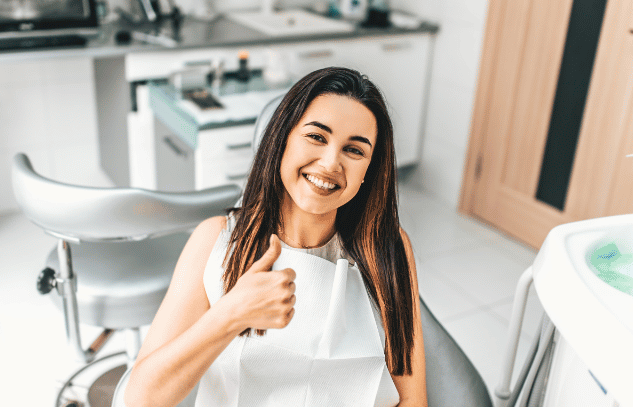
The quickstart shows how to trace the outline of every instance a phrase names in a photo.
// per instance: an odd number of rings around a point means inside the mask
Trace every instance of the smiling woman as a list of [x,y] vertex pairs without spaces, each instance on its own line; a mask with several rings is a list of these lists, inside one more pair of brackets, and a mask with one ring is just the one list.
[[[285,187],[282,205],[282,212],[297,217],[302,212],[309,214],[330,215],[331,219],[335,220],[336,210],[351,200],[358,192],[372,157],[372,146],[377,139],[376,120],[370,110],[351,97],[334,94],[325,94],[314,99],[299,122],[290,133],[280,167],[281,179]],[[302,246],[321,245],[325,242],[308,242],[307,239],[318,237],[312,233],[302,236],[296,236],[297,230],[293,234]],[[284,221],[284,234],[289,235],[292,220],[288,219]]]
[[196,406],[205,407],[228,405],[357,406],[426,406],[424,347],[420,319],[415,262],[408,237],[400,227],[398,217],[395,162],[392,127],[383,98],[377,88],[362,74],[345,68],[326,68],[309,74],[293,86],[277,108],[265,130],[246,185],[241,207],[227,209],[228,216],[208,219],[195,230],[181,255],[169,290],[147,336],[131,376],[125,397],[128,405],[174,406],[200,381]]

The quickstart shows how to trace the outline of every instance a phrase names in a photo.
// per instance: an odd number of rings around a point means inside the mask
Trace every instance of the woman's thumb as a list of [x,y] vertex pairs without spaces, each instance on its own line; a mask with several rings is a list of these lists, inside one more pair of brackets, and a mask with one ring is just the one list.
[[281,244],[279,239],[276,234],[272,234],[269,241],[270,245],[268,249],[259,260],[252,267],[258,271],[270,271],[274,263],[280,255],[281,251]]

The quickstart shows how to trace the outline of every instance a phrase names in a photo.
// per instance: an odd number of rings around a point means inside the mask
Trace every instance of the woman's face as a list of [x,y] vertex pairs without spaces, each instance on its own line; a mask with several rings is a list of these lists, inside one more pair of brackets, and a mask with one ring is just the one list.
[[361,103],[349,97],[333,94],[326,94],[317,97],[311,102],[303,116],[289,134],[285,150],[281,162],[280,173],[285,189],[284,202],[294,204],[294,210],[299,209],[310,214],[326,214],[350,201],[358,192],[371,160],[377,137],[377,124],[373,113]]

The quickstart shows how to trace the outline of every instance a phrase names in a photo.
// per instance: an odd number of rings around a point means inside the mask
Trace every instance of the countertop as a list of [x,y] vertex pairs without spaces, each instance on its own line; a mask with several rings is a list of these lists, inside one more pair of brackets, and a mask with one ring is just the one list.
[[[319,40],[345,39],[362,37],[424,33],[435,34],[440,27],[436,24],[424,21],[418,28],[410,29],[393,27],[383,28],[364,28],[359,26],[352,32],[280,37],[270,36],[239,24],[219,14],[215,19],[208,21],[186,16],[175,30],[171,19],[165,19],[159,23],[149,23],[134,25],[121,20],[102,25],[98,36],[90,40],[86,46],[71,48],[46,48],[23,50],[0,51],[0,62],[23,61],[51,58],[81,57],[104,58],[122,56],[128,53],[167,51],[213,47],[215,48],[303,42]],[[126,45],[118,45],[115,41],[115,34],[122,30],[132,30],[150,34],[159,32],[165,36],[176,40],[176,45],[171,47],[134,41]]]
[[226,80],[222,86],[216,89],[209,87],[205,89],[215,96],[218,101],[224,105],[222,109],[211,109],[205,110],[196,107],[194,103],[183,99],[182,93],[168,84],[149,83],[149,104],[156,117],[169,127],[186,143],[194,150],[197,145],[197,138],[199,131],[241,125],[254,124],[258,115],[266,104],[275,97],[283,94],[292,86],[291,82],[273,85],[267,84],[260,75],[255,75],[247,82],[242,82],[235,80]]

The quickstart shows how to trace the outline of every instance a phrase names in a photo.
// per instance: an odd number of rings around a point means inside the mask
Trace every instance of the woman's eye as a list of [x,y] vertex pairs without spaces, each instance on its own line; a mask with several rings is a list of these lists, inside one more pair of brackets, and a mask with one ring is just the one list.
[[308,134],[307,136],[317,141],[324,142],[325,142],[325,140],[321,135],[317,134]]
[[364,156],[364,152],[358,149],[353,147],[348,147],[350,148],[346,149],[354,154],[361,156]]

